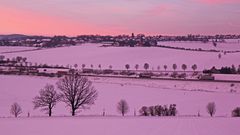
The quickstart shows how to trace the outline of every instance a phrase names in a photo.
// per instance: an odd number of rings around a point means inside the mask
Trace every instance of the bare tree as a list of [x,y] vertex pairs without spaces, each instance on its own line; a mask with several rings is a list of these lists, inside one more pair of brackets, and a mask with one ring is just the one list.
[[177,65],[175,64],[173,64],[173,66],[174,72],[177,68]]
[[147,70],[149,69],[149,64],[147,63],[144,64],[144,69]]
[[22,112],[21,106],[17,103],[16,102],[11,105],[10,113],[16,117],[18,117]]
[[101,65],[100,63],[98,66],[98,67],[100,70],[102,66]]
[[207,112],[209,113],[211,117],[215,114],[216,110],[216,106],[214,102],[210,102],[209,104],[208,102],[206,109],[207,107]]
[[96,89],[93,86],[91,81],[90,81],[85,77],[83,77],[75,73],[72,73],[72,74],[61,79],[57,82],[57,85],[61,92],[61,94],[60,94],[62,98],[61,98],[63,102],[67,104],[71,109],[72,116],[75,116],[77,110],[84,109],[88,108],[88,106],[92,105],[96,99],[98,94],[97,93]]
[[136,71],[137,70],[139,69],[139,65],[137,63],[135,66]]
[[186,64],[182,64],[182,68],[184,71],[184,73],[187,68],[187,65]]
[[164,68],[166,72],[167,66],[168,65],[164,65]]
[[78,65],[79,64],[74,64],[74,68],[77,69]]
[[192,68],[195,73],[196,68],[197,70],[197,65],[195,64],[191,66],[193,67]]
[[128,114],[129,108],[128,103],[124,100],[123,99],[119,101],[117,105],[117,111],[122,114],[123,117],[127,112]]
[[52,110],[55,106],[58,101],[59,101],[60,97],[55,90],[53,85],[47,84],[44,88],[40,90],[39,95],[40,96],[37,96],[33,99],[34,109],[41,108],[43,108],[40,110],[44,111],[47,111],[49,116],[53,115],[52,114]]
[[128,71],[130,69],[130,65],[128,64],[126,64],[125,67]]
[[87,66],[85,64],[82,64],[82,69],[83,69]]

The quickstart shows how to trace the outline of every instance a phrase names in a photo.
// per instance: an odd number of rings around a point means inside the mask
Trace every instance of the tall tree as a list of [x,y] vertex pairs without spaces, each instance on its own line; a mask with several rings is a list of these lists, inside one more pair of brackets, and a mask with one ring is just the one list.
[[147,63],[144,64],[144,69],[147,70],[149,69],[149,64]]
[[83,69],[87,66],[85,64],[82,64],[82,69]]
[[100,70],[102,66],[101,65],[100,63],[98,66],[98,67]]
[[182,64],[182,68],[184,71],[184,73],[187,68],[187,65],[186,64]]
[[209,113],[211,117],[215,114],[216,110],[216,106],[214,102],[209,102],[211,103],[208,103],[206,108],[208,113]]
[[53,85],[47,84],[44,88],[40,90],[39,95],[40,96],[37,96],[33,99],[34,109],[41,108],[43,108],[40,110],[44,111],[47,111],[49,116],[52,116],[52,110],[55,106],[58,101],[59,101],[60,97],[55,90]]
[[168,65],[164,65],[164,68],[166,72],[167,66]]
[[17,103],[16,102],[11,105],[10,113],[16,117],[18,117],[22,112],[21,106]]
[[135,66],[136,71],[137,70],[139,69],[139,65],[137,63]]
[[67,104],[71,109],[72,116],[75,116],[77,110],[84,109],[88,108],[90,105],[94,104],[95,99],[96,101],[97,95],[98,95],[96,90],[92,84],[91,80],[90,82],[86,77],[83,77],[79,75],[76,73],[72,73],[72,74],[61,79],[57,82],[57,85],[61,92],[61,94],[60,94],[62,98],[61,98],[63,102]]
[[74,64],[74,68],[77,69],[78,65],[79,64]]
[[123,99],[119,101],[117,105],[117,110],[120,114],[121,113],[122,116],[125,116],[126,113],[128,113],[129,109],[128,103],[124,100]]
[[128,64],[126,64],[125,67],[128,71],[130,69],[130,65]]
[[173,64],[173,66],[174,72],[177,68],[177,65],[175,64]]
[[191,66],[193,67],[192,68],[195,73],[196,68],[197,70],[197,65],[195,64]]

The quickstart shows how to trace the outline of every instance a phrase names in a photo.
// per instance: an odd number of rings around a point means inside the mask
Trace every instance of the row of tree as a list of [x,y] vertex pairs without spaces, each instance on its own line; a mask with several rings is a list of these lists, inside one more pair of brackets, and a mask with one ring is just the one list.
[[[40,91],[40,96],[36,96],[33,101],[34,105],[34,109],[39,108],[43,111],[47,111],[49,116],[51,116],[53,107],[55,106],[57,102],[60,98],[54,90],[52,86],[53,85],[46,85],[46,87]],[[168,107],[167,105],[162,106],[160,105],[152,106],[146,107],[148,106],[144,106],[139,110],[140,116],[176,116],[177,113],[176,104],[172,104]],[[117,111],[123,116],[125,116],[129,111],[129,106],[126,100],[123,99],[118,102],[117,107]],[[11,105],[10,113],[16,117],[17,117],[22,113],[22,109],[20,105],[17,103],[15,103]],[[214,102],[209,102],[206,107],[207,112],[212,118],[216,112],[216,106]],[[232,117],[240,117],[240,107],[236,107],[232,112]],[[74,105],[69,103],[70,97],[70,96],[67,97],[69,98],[65,103],[69,106]],[[72,108],[72,112],[75,112],[77,110],[76,106]],[[105,109],[103,112],[103,116],[105,116]],[[136,112],[134,109],[134,116],[136,116]],[[76,113],[72,113],[72,116],[76,115],[74,114]],[[28,118],[30,116],[29,112],[28,114]],[[200,113],[198,113],[198,116],[200,116]],[[73,96],[72,99],[73,101]]]
[[[149,70],[150,66],[148,63],[145,63],[143,66],[143,67],[145,70]],[[181,67],[184,71],[186,71],[188,67],[187,66],[186,64],[182,64]],[[193,71],[196,71],[197,69],[197,65],[195,64],[194,63],[191,67]],[[130,64],[126,64],[125,67],[126,70],[130,70],[131,69],[131,65]],[[175,72],[178,67],[178,66],[177,64],[173,64],[172,67],[172,68]],[[134,67],[135,70],[138,70],[140,67],[139,63],[138,65],[137,63]],[[166,71],[168,68],[168,66],[167,65],[163,65],[164,70]],[[82,64],[82,69],[86,68],[86,64]],[[160,71],[161,67],[162,66],[157,66],[157,70]],[[99,70],[100,68],[101,70],[102,66],[100,63],[98,66]],[[74,68],[76,68],[79,66],[76,64],[74,64]],[[109,65],[109,69],[111,69],[114,67],[111,65]],[[91,63],[90,67],[93,69],[94,67]]]

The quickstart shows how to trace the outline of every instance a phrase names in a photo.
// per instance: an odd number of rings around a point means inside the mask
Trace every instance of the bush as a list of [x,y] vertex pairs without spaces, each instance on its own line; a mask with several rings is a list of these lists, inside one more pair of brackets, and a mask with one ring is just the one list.
[[238,107],[236,108],[232,111],[232,117],[240,117],[240,107]]
[[167,105],[162,106],[160,105],[152,106],[148,107],[144,106],[139,110],[140,115],[143,116],[176,116],[177,113],[176,104],[172,104],[168,107]]

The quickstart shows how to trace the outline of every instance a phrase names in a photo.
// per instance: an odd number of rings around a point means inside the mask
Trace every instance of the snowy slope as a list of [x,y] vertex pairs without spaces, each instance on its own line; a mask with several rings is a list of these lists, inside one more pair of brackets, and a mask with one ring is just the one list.
[[[239,105],[240,99],[240,84],[235,84],[232,88],[230,83],[197,82],[168,81],[150,80],[138,80],[122,79],[100,78],[90,78],[98,91],[99,95],[95,105],[92,106],[90,110],[86,110],[79,113],[82,115],[101,115],[104,108],[107,115],[119,115],[116,110],[116,104],[121,99],[126,99],[128,102],[130,107],[130,111],[128,115],[133,115],[134,109],[139,110],[143,105],[150,106],[159,104],[162,105],[168,104],[177,103],[178,115],[197,115],[198,111],[204,116],[209,116],[206,112],[206,103],[214,101],[217,106],[216,116],[231,116],[231,110]],[[44,87],[46,83],[55,84],[57,78],[30,77],[28,76],[6,76],[0,75],[0,116],[10,116],[9,110],[10,106],[13,102],[18,102],[22,106],[24,113],[21,115],[26,117],[28,112],[35,116],[42,115],[40,116],[47,115],[37,110],[33,110],[32,98],[37,95],[39,90]],[[65,108],[65,104],[59,103],[53,111],[53,115],[70,115],[69,110]],[[231,94],[231,89],[238,91]]]
[[223,54],[221,59],[217,58],[219,53],[207,52],[197,52],[178,50],[169,49],[154,47],[144,48],[146,47],[136,47],[132,48],[128,47],[99,47],[99,44],[84,44],[86,45],[77,46],[56,48],[43,50],[27,52],[16,53],[6,54],[5,53],[6,57],[11,57],[22,56],[27,57],[29,61],[43,64],[48,63],[48,64],[71,65],[78,64],[80,68],[82,64],[86,64],[88,68],[92,63],[96,69],[99,63],[104,68],[108,68],[111,64],[113,67],[113,69],[125,69],[125,64],[130,64],[130,68],[134,69],[135,64],[139,64],[141,69],[143,69],[143,64],[147,62],[150,64],[150,69],[155,68],[155,70],[159,64],[163,71],[163,65],[168,65],[168,69],[172,71],[172,64],[176,63],[178,66],[178,70],[181,70],[180,65],[184,64],[188,64],[188,70],[191,70],[190,66],[194,64],[198,64],[198,70],[200,70],[214,66],[218,67],[235,65],[238,66],[239,64],[240,53],[236,53],[224,55]]
[[36,49],[36,47],[28,47],[16,46],[12,47],[14,46],[0,46],[0,54],[6,52],[10,52],[14,51],[12,52],[17,51],[24,51],[29,50]]
[[215,47],[212,42],[205,43],[199,42],[195,42],[179,41],[174,41],[162,42],[158,42],[159,45],[161,45],[173,47],[178,47],[185,48],[198,49],[200,48],[204,50],[209,50],[214,49],[212,50],[227,51],[235,51],[240,50],[240,39],[239,41],[235,41],[235,42],[230,41],[225,43],[217,43],[217,46]]

